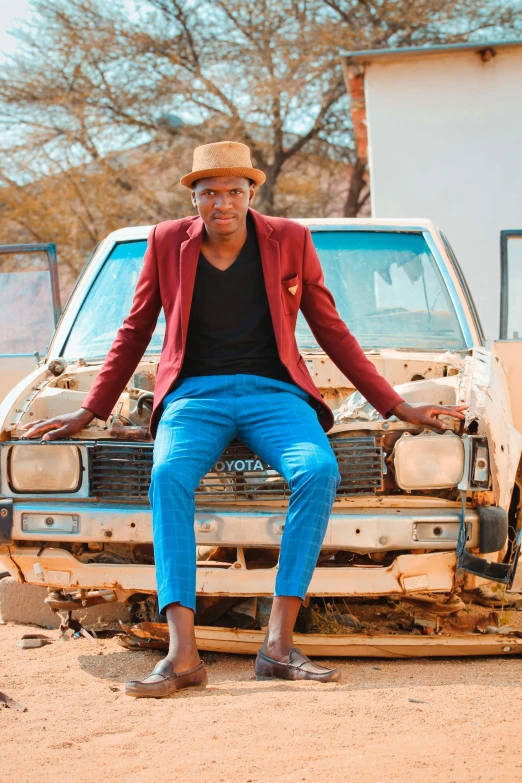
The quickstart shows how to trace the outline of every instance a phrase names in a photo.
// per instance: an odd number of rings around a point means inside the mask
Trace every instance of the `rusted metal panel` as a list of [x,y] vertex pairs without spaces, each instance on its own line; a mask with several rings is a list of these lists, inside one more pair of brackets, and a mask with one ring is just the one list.
[[513,422],[518,431],[522,433],[522,395],[519,393],[522,386],[522,342],[518,340],[501,340],[493,343],[492,349],[494,354],[503,365],[505,370],[508,383],[507,386],[509,392]]
[[[450,552],[398,556],[389,567],[316,568],[308,593],[312,596],[373,596],[413,594],[419,592],[451,592],[455,583],[455,554]],[[27,582],[57,587],[109,588],[148,593],[156,592],[154,565],[127,564],[81,563],[64,549],[48,548],[42,552],[37,548],[11,547],[10,556]],[[269,596],[273,594],[277,569],[216,568],[202,566],[197,569],[197,595]]]
[[[294,644],[307,655],[321,657],[408,658],[501,655],[522,655],[522,639],[506,635],[458,635],[449,637],[435,636],[384,635],[370,637],[358,634],[343,635],[331,634],[294,634]],[[265,631],[232,629],[204,626],[195,626],[196,642],[199,650],[241,654],[256,654],[264,641]],[[166,645],[168,641],[168,629],[166,625],[146,623],[128,630],[137,640],[155,639]]]

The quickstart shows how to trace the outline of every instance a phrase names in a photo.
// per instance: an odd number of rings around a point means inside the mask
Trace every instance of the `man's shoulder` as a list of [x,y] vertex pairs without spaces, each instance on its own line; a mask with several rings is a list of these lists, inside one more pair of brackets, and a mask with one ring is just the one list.
[[178,235],[183,237],[185,240],[187,232],[198,218],[198,216],[188,216],[182,218],[159,222],[154,228],[155,239],[160,240],[167,236],[170,239]]
[[259,220],[272,230],[274,238],[283,239],[287,238],[294,239],[298,237],[304,237],[306,230],[305,226],[291,219],[280,217],[258,214],[258,220]]

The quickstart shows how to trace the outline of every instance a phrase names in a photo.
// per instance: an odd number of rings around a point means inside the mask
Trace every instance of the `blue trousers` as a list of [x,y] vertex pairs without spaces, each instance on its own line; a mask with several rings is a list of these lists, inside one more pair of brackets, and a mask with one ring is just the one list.
[[194,527],[194,493],[201,479],[214,465],[232,439],[237,437],[287,480],[291,493],[281,545],[274,595],[305,597],[317,560],[340,478],[336,459],[314,410],[307,402],[308,394],[295,385],[253,375],[239,374],[185,378],[166,398],[155,441],[151,484],[149,494],[152,510],[153,534],[159,607],[161,612],[174,601],[195,610],[196,576],[196,549]]

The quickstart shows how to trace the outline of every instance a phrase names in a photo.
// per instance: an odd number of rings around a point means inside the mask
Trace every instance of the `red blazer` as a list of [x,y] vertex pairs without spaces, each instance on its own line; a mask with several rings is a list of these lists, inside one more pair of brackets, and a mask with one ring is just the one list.
[[[280,358],[296,384],[309,393],[322,427],[328,432],[334,422],[332,412],[315,386],[297,346],[294,335],[298,310],[301,309],[318,343],[346,377],[383,416],[403,400],[373,366],[337,312],[332,294],[325,286],[322,271],[309,229],[291,220],[264,216],[251,209],[256,228],[268,299]],[[200,217],[188,217],[160,223],[151,230],[142,272],[138,281],[130,314],[125,320],[83,405],[103,420],[107,419],[150,342],[162,306],[166,317],[166,334],[158,367],[150,429],[154,437],[162,410],[162,402],[179,375],[183,361],[195,277],[205,224]],[[297,285],[295,295],[288,290]]]

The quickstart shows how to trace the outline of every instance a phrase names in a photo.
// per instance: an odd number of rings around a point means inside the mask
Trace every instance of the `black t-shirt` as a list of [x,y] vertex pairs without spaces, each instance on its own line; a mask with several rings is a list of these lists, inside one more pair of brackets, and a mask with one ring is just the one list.
[[185,357],[179,378],[194,376],[240,374],[252,374],[292,383],[290,376],[279,358],[266,290],[259,248],[253,219],[247,215],[247,239],[236,260],[224,271],[217,269],[201,253],[199,257],[189,320]]

